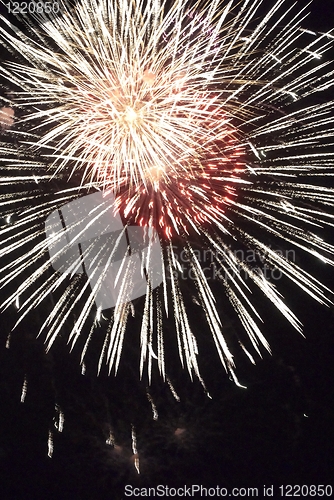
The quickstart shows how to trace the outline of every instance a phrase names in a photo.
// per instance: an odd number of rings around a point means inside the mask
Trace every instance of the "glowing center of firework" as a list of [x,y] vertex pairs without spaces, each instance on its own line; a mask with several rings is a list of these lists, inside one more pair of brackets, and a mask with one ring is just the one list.
[[137,113],[132,107],[128,106],[127,105],[124,115],[124,120],[129,124],[134,124],[137,120],[138,119],[138,115]]

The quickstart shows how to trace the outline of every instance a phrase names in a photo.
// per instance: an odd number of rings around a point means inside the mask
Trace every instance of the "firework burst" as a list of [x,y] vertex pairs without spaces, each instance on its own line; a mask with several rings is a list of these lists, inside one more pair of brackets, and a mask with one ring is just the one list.
[[[49,348],[80,306],[68,339],[72,347],[83,334],[93,312],[95,316],[83,348],[82,362],[104,308],[94,302],[118,248],[120,264],[114,278],[118,285],[114,312],[107,326],[99,366],[105,361],[117,370],[129,317],[136,312],[131,300],[140,276],[146,279],[140,336],[141,348],[140,372],[147,361],[149,379],[155,363],[165,378],[164,326],[167,315],[174,317],[178,350],[182,365],[201,379],[197,360],[198,352],[195,325],[187,310],[180,257],[191,277],[191,295],[204,313],[222,363],[237,383],[232,356],[199,248],[210,253],[210,264],[247,333],[238,343],[253,363],[253,349],[259,355],[270,346],[259,328],[261,319],[250,298],[257,286],[299,332],[302,325],[286,303],[275,282],[235,251],[238,246],[253,252],[268,269],[274,269],[320,303],[330,304],[330,290],[277,249],[288,245],[332,265],[334,247],[319,236],[318,229],[333,225],[334,192],[326,185],[332,173],[333,149],[332,102],[321,98],[334,83],[334,71],[328,57],[334,38],[334,32],[316,34],[302,27],[308,11],[291,7],[283,0],[276,1],[264,16],[261,1],[174,1],[171,6],[157,0],[82,1],[77,7],[61,2],[58,16],[35,13],[34,25],[22,15],[30,30],[29,37],[2,18],[1,42],[15,57],[0,70],[13,92],[4,109],[15,107],[18,117],[9,135],[14,145],[3,144],[2,204],[6,223],[1,231],[1,256],[12,255],[10,262],[3,261],[1,285],[19,284],[2,305],[10,308],[16,302],[22,318],[53,294],[54,306],[42,326]],[[91,226],[99,225],[99,235],[112,232],[104,229],[106,215],[120,217],[125,226],[116,239],[94,247],[95,233],[85,238],[90,241],[75,259],[71,253]],[[72,240],[64,242],[64,206],[98,193],[104,193],[86,215],[80,210],[71,222]],[[149,250],[136,268],[127,264],[132,225],[140,229]],[[158,268],[151,255],[157,238],[162,249]],[[44,221],[57,211],[46,239]],[[127,231],[127,245],[122,255],[121,241]],[[156,273],[161,276],[162,286],[153,283]],[[54,265],[65,251],[61,266]]]

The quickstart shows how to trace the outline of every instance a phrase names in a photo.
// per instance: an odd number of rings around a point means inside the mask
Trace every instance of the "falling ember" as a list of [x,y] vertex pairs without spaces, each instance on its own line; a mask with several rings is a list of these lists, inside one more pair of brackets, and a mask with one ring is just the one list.
[[106,444],[110,446],[115,446],[115,439],[113,434],[110,430],[109,432],[109,436],[106,440]]
[[[83,335],[82,374],[86,373],[85,356],[96,328],[106,329],[98,370],[105,360],[110,370],[118,370],[129,317],[140,317],[140,377],[147,366],[149,382],[155,367],[168,383],[176,401],[180,398],[166,375],[165,324],[172,319],[176,338],[168,335],[168,342],[175,343],[182,366],[203,383],[198,364],[201,347],[197,340],[199,327],[210,333],[223,366],[237,385],[235,370],[236,350],[244,351],[250,363],[270,349],[260,313],[253,304],[255,289],[300,333],[303,326],[285,300],[281,281],[275,280],[274,272],[321,304],[332,304],[332,292],[297,261],[278,249],[289,249],[334,266],[334,246],[325,240],[325,230],[333,226],[334,195],[329,183],[333,176],[333,102],[323,92],[334,87],[333,64],[328,60],[334,41],[334,31],[316,33],[304,28],[305,10],[284,0],[276,0],[265,17],[262,0],[235,0],[192,1],[126,0],[82,0],[74,7],[62,1],[62,14],[39,26],[39,15],[27,34],[0,26],[0,42],[12,51],[20,62],[8,62],[0,71],[0,75],[16,88],[14,108],[20,109],[20,117],[10,133],[19,147],[1,144],[1,196],[4,224],[0,229],[1,287],[9,289],[3,308],[18,306],[18,323],[51,295],[54,303],[41,328],[48,350],[75,317],[68,339],[72,349]],[[95,218],[83,228],[78,215],[67,228],[62,210],[86,195],[100,192],[113,195],[112,216],[119,216],[121,233],[105,264],[102,255],[106,242],[95,253],[94,242],[105,235],[103,203],[89,211]],[[104,287],[109,265],[123,235],[125,248],[119,248],[117,270],[110,280],[120,286],[111,319],[94,299]],[[224,323],[216,298],[225,295],[244,328],[237,343],[225,336]],[[143,256],[136,279],[143,286],[141,307],[126,294],[127,286],[135,282],[135,267],[129,265],[129,256]],[[130,238],[133,226],[143,231],[154,230],[158,237],[144,248]],[[13,125],[14,115],[10,105],[2,109],[2,129]],[[159,245],[160,261],[150,268],[150,258],[154,244]],[[45,239],[44,222],[52,216],[52,229]],[[55,267],[50,252],[58,244],[55,258],[64,266]],[[74,237],[64,241],[64,225]],[[162,278],[157,287],[153,283],[155,274]],[[94,228],[100,234],[84,238]],[[251,251],[255,261],[244,258]],[[95,281],[86,279],[95,273]]]
[[51,458],[52,458],[54,449],[53,439],[53,435],[52,431],[49,430],[48,439],[48,457]]
[[62,411],[60,410],[59,414],[59,418],[58,431],[61,432],[63,431],[64,421],[64,415]]
[[9,349],[10,347],[11,336],[11,332],[10,332],[7,337],[6,342],[6,348]]
[[21,396],[21,400],[20,398],[21,403],[24,403],[25,401],[26,396],[27,392],[27,387],[28,383],[27,381],[27,377],[25,374],[22,389]]
[[137,439],[135,430],[133,424],[132,427],[131,433],[132,439],[132,447],[133,455],[134,465],[136,469],[138,474],[140,474],[139,461],[139,457],[137,449]]
[[153,399],[151,395],[147,390],[146,394],[147,394],[148,401],[150,402],[152,409],[153,416],[153,420],[158,420],[158,412],[155,404]]
[[170,380],[168,379],[170,378],[167,378],[167,382],[171,391],[173,395],[173,396],[177,402],[180,402],[180,398],[178,394],[176,392]]
[[55,408],[58,418],[55,418],[54,421],[55,428],[57,429],[59,433],[63,432],[64,423],[65,417],[64,419],[64,414],[60,407],[57,405],[56,404]]

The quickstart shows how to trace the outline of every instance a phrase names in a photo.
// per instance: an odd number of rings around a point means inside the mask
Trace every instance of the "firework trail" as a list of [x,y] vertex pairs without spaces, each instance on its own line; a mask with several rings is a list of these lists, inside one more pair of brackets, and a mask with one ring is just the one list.
[[[334,247],[320,236],[320,229],[333,226],[334,196],[327,179],[333,175],[333,101],[326,99],[326,91],[334,85],[334,71],[329,56],[334,41],[334,31],[319,34],[302,28],[308,11],[278,0],[264,15],[261,0],[195,2],[176,0],[171,5],[157,0],[135,1],[82,0],[76,7],[60,1],[57,16],[36,11],[33,22],[22,13],[22,21],[30,27],[28,36],[3,18],[0,28],[1,43],[13,56],[0,70],[13,95],[5,104],[8,141],[2,145],[2,205],[4,224],[1,230],[2,287],[16,287],[2,304],[4,308],[16,304],[20,311],[19,321],[51,296],[54,304],[40,331],[46,333],[47,349],[75,316],[69,336],[71,347],[85,334],[82,363],[95,328],[105,316],[95,301],[116,251],[120,248],[116,306],[107,325],[99,366],[105,361],[117,371],[129,318],[137,312],[132,302],[136,271],[146,279],[140,336],[141,349],[140,372],[147,366],[149,380],[154,366],[166,377],[164,327],[167,317],[174,319],[177,347],[182,365],[201,379],[197,358],[196,321],[188,312],[187,295],[192,295],[200,316],[204,314],[223,366],[236,382],[233,357],[217,307],[213,287],[207,276],[203,253],[210,256],[210,266],[246,331],[237,341],[251,361],[270,347],[260,328],[262,320],[250,297],[257,287],[299,332],[303,326],[286,303],[277,282],[243,257],[248,250],[271,271],[275,271],[322,304],[330,304],[331,291],[278,249],[290,247],[333,266]],[[89,227],[103,226],[106,216],[119,216],[125,227],[112,242],[105,240],[94,250],[93,235],[79,256],[71,260],[71,251]],[[45,239],[45,220],[64,206],[88,200],[88,194],[100,200],[87,217],[80,213],[71,221],[72,241],[63,245],[64,221],[53,219],[53,229]],[[120,250],[123,234],[135,225],[149,248],[137,270],[127,265],[128,247]],[[160,271],[152,264],[153,244],[161,246]],[[55,260],[65,252],[67,256],[55,272]],[[160,272],[162,285],[153,284],[154,275]],[[191,275],[187,289],[183,285],[184,275]],[[15,124],[8,110],[14,108],[17,115]]]

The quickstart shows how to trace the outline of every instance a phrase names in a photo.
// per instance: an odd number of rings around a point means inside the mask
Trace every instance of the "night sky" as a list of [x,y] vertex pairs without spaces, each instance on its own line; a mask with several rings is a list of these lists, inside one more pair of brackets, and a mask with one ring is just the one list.
[[[187,372],[182,370],[176,357],[170,368],[170,379],[180,398],[178,403],[167,385],[154,373],[152,386],[148,388],[146,378],[139,382],[139,344],[135,321],[130,325],[118,374],[109,376],[106,369],[96,378],[96,364],[104,328],[98,329],[84,376],[80,373],[80,344],[70,354],[65,335],[60,337],[47,355],[41,338],[35,339],[44,315],[37,311],[26,319],[12,335],[10,350],[5,347],[7,336],[17,317],[14,306],[0,316],[0,500],[44,499],[125,499],[124,486],[151,487],[161,484],[172,487],[197,484],[209,487],[258,487],[261,499],[264,485],[275,485],[277,493],[280,485],[334,485],[333,429],[334,425],[334,308],[323,307],[287,282],[281,287],[288,303],[304,325],[304,338],[258,295],[253,299],[265,322],[263,328],[274,355],[266,354],[253,365],[242,354],[236,361],[238,379],[247,389],[238,387],[229,379],[220,363],[213,342],[205,328],[204,319],[189,299],[189,306],[197,316],[201,372],[211,397],[207,396],[198,380],[191,381]],[[322,31],[334,27],[334,2],[329,0],[318,0],[313,3],[311,16],[304,24],[306,28]],[[329,287],[334,288],[334,270],[319,261],[307,259],[299,261]],[[222,290],[219,304],[227,337],[233,337],[241,328],[236,317],[225,304]],[[135,430],[140,461],[140,475],[136,472],[131,444],[131,429]],[[60,409],[64,414],[64,428],[61,434],[56,428]],[[51,430],[53,437],[53,457],[48,458],[48,437]],[[156,406],[160,418],[154,420],[148,393]],[[27,390],[24,404],[20,402],[22,386],[26,376]],[[171,322],[165,334],[167,340],[175,335]],[[328,240],[334,243],[334,231],[326,230]],[[111,432],[116,445],[107,444]],[[140,312],[143,303],[138,298],[136,306]],[[44,307],[52,309],[51,296]],[[264,0],[269,7],[273,2]]]

